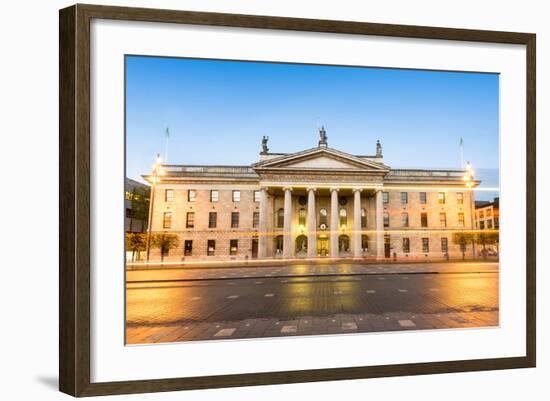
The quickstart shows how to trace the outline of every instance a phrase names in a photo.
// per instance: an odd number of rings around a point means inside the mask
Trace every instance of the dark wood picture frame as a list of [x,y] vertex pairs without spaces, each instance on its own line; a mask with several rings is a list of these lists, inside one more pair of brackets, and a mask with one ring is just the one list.
[[[535,56],[536,34],[381,24],[354,22],[165,10],[86,5],[79,4],[60,10],[59,22],[60,30],[60,88],[59,119],[60,128],[59,203],[60,228],[59,243],[60,260],[59,325],[59,387],[62,392],[75,396],[85,396],[258,385],[336,380],[534,367],[536,362],[536,267],[535,263],[536,239],[536,139],[535,122],[536,118],[535,89],[536,60]],[[182,378],[91,383],[90,376],[90,173],[90,22],[93,18],[104,19],[188,24],[333,33],[517,44],[526,45],[527,97],[527,148],[526,285],[526,357],[517,357],[358,367],[289,371]]]

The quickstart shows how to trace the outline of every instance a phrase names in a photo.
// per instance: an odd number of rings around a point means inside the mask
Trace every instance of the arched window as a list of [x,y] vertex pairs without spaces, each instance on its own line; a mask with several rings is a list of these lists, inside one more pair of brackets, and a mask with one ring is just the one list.
[[279,228],[283,228],[284,226],[284,210],[283,208],[279,208],[277,212],[277,227]]
[[341,208],[339,212],[339,216],[340,224],[341,227],[347,225],[347,211],[345,208]]
[[305,208],[300,208],[299,211],[298,215],[299,225],[305,227],[306,223],[306,220],[307,212]]
[[296,253],[307,252],[307,236],[303,235],[299,235],[296,239]]
[[361,246],[362,252],[367,252],[368,250],[368,241],[369,239],[367,235],[361,235]]
[[274,250],[276,254],[279,254],[283,252],[283,236],[281,235],[279,235],[274,237]]
[[338,237],[339,251],[342,252],[349,252],[350,248],[350,240],[349,236],[345,235],[341,235]]
[[366,209],[362,208],[361,211],[361,228],[367,228],[367,213]]

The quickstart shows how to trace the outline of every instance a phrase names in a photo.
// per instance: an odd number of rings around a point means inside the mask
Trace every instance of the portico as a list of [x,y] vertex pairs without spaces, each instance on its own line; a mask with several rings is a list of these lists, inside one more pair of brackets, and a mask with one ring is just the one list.
[[[355,187],[328,187],[324,185],[311,183],[294,183],[292,187],[287,183],[279,186],[266,186],[262,190],[265,195],[260,198],[260,224],[258,229],[260,258],[272,256],[286,258],[350,257],[359,258],[370,256],[384,257],[383,235],[377,235],[376,227],[381,226],[383,231],[383,215],[382,208],[376,209],[377,186],[359,188]],[[275,247],[282,237],[282,252]],[[282,227],[278,215],[283,214]],[[383,241],[379,246],[378,241]]]
[[[254,171],[259,175],[263,194],[260,199],[260,223],[258,233],[260,240],[260,255],[272,255],[276,257],[291,258],[301,257],[314,258],[327,256],[334,257],[342,256],[359,258],[367,256],[383,256],[383,236],[378,234],[376,230],[383,227],[382,207],[376,201],[377,192],[383,188],[383,178],[389,171],[388,167],[379,161],[380,155],[368,157],[357,157],[329,148],[321,143],[319,147],[296,153],[283,155],[264,154],[261,160],[253,166]],[[275,249],[270,249],[270,244],[275,240]],[[284,217],[280,228],[280,215]],[[278,247],[282,243],[282,252]]]

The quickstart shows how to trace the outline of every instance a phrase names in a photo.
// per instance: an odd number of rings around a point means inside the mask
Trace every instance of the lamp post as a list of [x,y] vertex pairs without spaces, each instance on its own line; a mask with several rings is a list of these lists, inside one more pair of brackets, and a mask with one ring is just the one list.
[[[469,160],[466,164],[465,173],[462,179],[465,181],[465,185],[470,191],[470,197],[471,207],[470,205],[471,213],[470,211],[471,217],[471,226],[473,230],[475,225],[474,223],[475,203],[473,194],[474,178],[474,172],[470,163]],[[473,236],[472,238],[472,254],[475,259],[475,241]]]
[[152,186],[151,189],[151,196],[149,208],[148,225],[146,247],[146,259],[148,263],[150,259],[150,251],[152,228],[153,211],[156,188],[156,184],[160,181],[160,176],[165,173],[162,167],[162,159],[158,153],[156,159],[152,167],[151,182]]

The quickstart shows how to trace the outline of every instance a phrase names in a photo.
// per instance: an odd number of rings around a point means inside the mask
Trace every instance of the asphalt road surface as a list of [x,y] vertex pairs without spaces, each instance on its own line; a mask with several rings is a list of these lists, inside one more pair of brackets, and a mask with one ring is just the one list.
[[[428,325],[424,328],[461,327],[454,325],[454,321],[463,322],[466,327],[498,324],[498,308],[499,302],[498,273],[395,274],[357,274],[349,276],[328,276],[260,278],[231,278],[218,280],[166,281],[156,282],[150,281],[127,284],[127,342],[134,343],[169,341],[167,333],[178,329],[192,331],[194,336],[181,336],[172,340],[204,339],[209,336],[215,337],[217,333],[233,333],[246,322],[245,327],[251,327],[259,321],[271,323],[263,331],[257,330],[241,337],[257,337],[281,334],[278,325],[293,327],[292,335],[301,335],[297,322],[305,318],[316,321],[320,332],[326,332],[334,318],[352,318],[351,327],[364,332],[358,325],[357,316],[372,317],[385,317],[383,323],[393,314],[407,319],[396,319],[400,324],[392,329],[412,327],[422,328],[410,318],[418,316],[428,317],[455,316],[454,320]],[[314,327],[307,330],[302,334],[316,334]],[[284,325],[284,322],[295,322],[295,325]],[[224,332],[225,326],[234,326]],[[199,324],[203,330],[195,330]],[[404,320],[412,323],[403,325]]]

